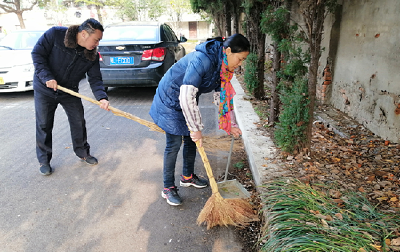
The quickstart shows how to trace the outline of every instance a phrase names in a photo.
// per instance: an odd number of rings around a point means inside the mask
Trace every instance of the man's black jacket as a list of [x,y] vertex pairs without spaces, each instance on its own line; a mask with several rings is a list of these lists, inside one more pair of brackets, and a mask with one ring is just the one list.
[[[87,75],[93,94],[97,100],[108,99],[106,92],[104,90],[99,63],[99,56],[96,49],[90,51],[81,47],[77,43],[76,36],[78,32],[78,26],[72,26],[68,28],[64,27],[52,27],[42,35],[33,49],[31,54],[35,68],[33,83],[35,92],[39,92],[53,97],[55,92],[53,89],[46,87],[45,82],[53,79],[57,81],[58,85],[71,89],[78,92],[79,88],[79,82]],[[64,93],[58,90],[59,93]]]

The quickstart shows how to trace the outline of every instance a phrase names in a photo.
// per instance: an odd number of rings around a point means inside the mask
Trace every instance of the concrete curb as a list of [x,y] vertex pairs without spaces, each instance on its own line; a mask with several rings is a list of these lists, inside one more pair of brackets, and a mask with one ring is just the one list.
[[260,132],[257,128],[257,124],[260,123],[260,118],[254,110],[250,101],[246,99],[246,95],[235,75],[231,81],[232,85],[236,91],[236,95],[234,97],[234,109],[237,122],[242,132],[242,136],[251,171],[253,176],[254,181],[257,187],[261,186],[265,182],[274,178],[283,176],[288,171],[284,171],[276,158],[277,156],[277,149],[271,138]]

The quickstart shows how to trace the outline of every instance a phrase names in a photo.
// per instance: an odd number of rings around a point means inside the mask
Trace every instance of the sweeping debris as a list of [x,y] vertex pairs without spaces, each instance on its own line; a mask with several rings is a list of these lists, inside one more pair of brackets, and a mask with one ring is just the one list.
[[[223,198],[220,193],[206,154],[204,148],[199,146],[199,141],[197,141],[196,145],[205,167],[212,191],[212,195],[208,200],[199,215],[197,220],[197,224],[200,225],[207,222],[207,230],[215,226],[226,226],[230,225],[239,226],[244,226],[254,221],[258,221],[258,216],[254,213],[252,205],[244,198]],[[125,117],[146,126],[151,130],[163,133],[166,133],[154,123],[144,120],[133,115],[110,106],[108,107],[115,115]],[[69,94],[83,99],[98,105],[100,104],[100,102],[58,85],[57,89]]]
[[244,226],[254,221],[258,221],[258,216],[254,213],[253,208],[249,201],[243,198],[223,198],[219,192],[218,187],[208,160],[203,147],[199,147],[199,142],[196,142],[196,145],[200,154],[206,170],[209,180],[212,191],[212,195],[208,200],[199,215],[197,220],[197,224],[200,225],[203,223],[207,223],[207,230],[215,226],[226,226],[230,225],[239,226]]
[[239,183],[236,179],[228,180],[227,181],[230,163],[235,139],[233,135],[232,136],[232,137],[229,154],[225,172],[224,180],[220,182],[217,183],[219,191],[220,192],[222,197],[226,199],[227,198],[248,198],[251,196],[249,192],[245,189],[243,185]]

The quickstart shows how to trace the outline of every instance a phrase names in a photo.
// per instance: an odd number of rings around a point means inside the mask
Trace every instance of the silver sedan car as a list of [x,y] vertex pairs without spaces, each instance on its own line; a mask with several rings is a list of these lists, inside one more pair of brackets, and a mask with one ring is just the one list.
[[18,30],[8,34],[2,39],[0,41],[0,93],[7,92],[20,92],[33,90],[33,80],[34,68],[31,56],[31,52],[36,43],[45,30]]

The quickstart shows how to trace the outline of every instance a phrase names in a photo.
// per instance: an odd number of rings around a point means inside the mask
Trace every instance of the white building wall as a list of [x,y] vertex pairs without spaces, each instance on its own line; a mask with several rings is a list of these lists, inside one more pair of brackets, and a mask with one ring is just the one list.
[[330,103],[336,108],[348,114],[376,134],[393,142],[399,142],[400,136],[400,28],[400,0],[383,0],[379,1],[369,0],[355,0],[351,1],[343,1],[343,9],[340,22],[339,34],[333,33],[332,36],[339,36],[332,39],[330,28],[335,20],[331,18],[325,21],[324,44],[326,50],[321,58],[320,76],[326,63],[331,42],[337,40],[337,48],[333,60],[333,78],[328,98]]

